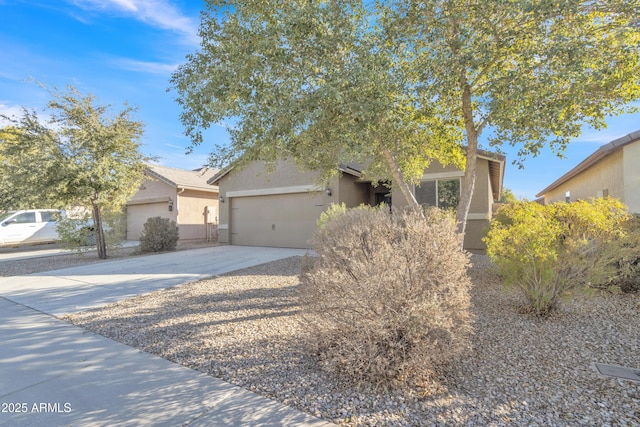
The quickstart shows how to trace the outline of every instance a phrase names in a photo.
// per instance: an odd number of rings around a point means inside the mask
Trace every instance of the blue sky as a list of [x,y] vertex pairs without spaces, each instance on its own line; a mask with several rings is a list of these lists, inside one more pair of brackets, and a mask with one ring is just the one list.
[[[187,155],[186,150],[189,144],[179,119],[180,109],[174,100],[175,93],[166,91],[172,71],[185,60],[186,54],[197,51],[199,41],[197,33],[202,0],[0,0],[0,49],[4,56],[0,68],[0,114],[17,115],[21,106],[41,110],[50,96],[30,79],[61,88],[71,83],[84,93],[91,92],[104,104],[111,104],[116,112],[122,109],[125,101],[139,109],[135,117],[145,123],[144,150],[146,154],[159,157],[160,163],[167,166],[190,169],[205,165],[214,143],[226,143],[230,138],[223,127],[214,125],[207,134],[205,143]],[[518,196],[534,199],[535,194],[573,167],[603,144],[640,129],[640,115],[608,118],[608,128],[597,132],[586,128],[582,136],[570,144],[563,161],[547,151],[537,158],[527,160],[523,171],[511,165],[517,149],[503,148],[508,158],[504,184]]]

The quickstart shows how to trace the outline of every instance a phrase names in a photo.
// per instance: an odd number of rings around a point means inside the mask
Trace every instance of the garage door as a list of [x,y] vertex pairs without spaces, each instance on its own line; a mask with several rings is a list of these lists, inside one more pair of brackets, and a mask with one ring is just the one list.
[[316,221],[324,210],[322,193],[316,192],[314,193],[301,193],[238,197],[231,198],[231,216],[230,220],[231,244],[253,246],[264,246],[298,248],[310,248],[310,240],[316,228]]
[[166,216],[167,210],[167,201],[156,203],[149,203],[134,205],[127,205],[127,240],[139,240],[142,232],[144,224],[148,218],[159,216]]

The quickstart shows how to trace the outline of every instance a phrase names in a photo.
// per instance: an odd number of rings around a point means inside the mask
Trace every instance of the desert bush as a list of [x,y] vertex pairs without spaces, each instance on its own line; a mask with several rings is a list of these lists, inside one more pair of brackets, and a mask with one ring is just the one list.
[[582,240],[609,240],[621,237],[625,234],[626,224],[633,218],[627,211],[627,207],[616,198],[597,198],[589,201],[581,200],[570,203],[561,202],[548,205],[552,215],[559,221],[563,229],[563,234],[569,241]]
[[175,222],[168,218],[152,217],[145,222],[140,238],[140,248],[141,252],[150,252],[175,251],[179,237],[179,229]]
[[615,199],[596,199],[592,202],[556,203],[544,206],[533,202],[518,202],[501,208],[485,239],[488,255],[497,266],[506,284],[518,287],[523,293],[532,312],[540,316],[546,316],[553,310],[561,297],[575,290],[606,284],[628,273],[628,263],[624,260],[634,249],[624,225],[631,219],[624,205]]
[[[63,248],[80,251],[89,246],[95,246],[95,227],[92,218],[86,214],[72,217],[61,215],[56,216],[56,230],[60,239],[59,243]],[[115,248],[121,245],[125,237],[126,223],[124,214],[120,211],[112,212],[106,210],[103,214],[103,225],[106,244],[108,248]]]
[[467,348],[471,324],[469,289],[471,285],[466,270],[469,263],[468,255],[460,249],[462,241],[451,216],[436,209],[426,211],[424,216],[418,212],[396,211],[391,215],[387,209],[362,207],[335,214],[319,228],[312,241],[319,257],[302,272],[301,283],[302,312],[310,333],[310,343],[319,356],[323,367],[346,375],[355,381],[363,380],[377,384],[392,385],[412,378],[418,381],[438,372]]
[[629,220],[626,224],[627,228],[627,234],[622,240],[622,248],[623,246],[622,256],[616,262],[617,273],[616,277],[612,280],[612,284],[619,287],[621,291],[626,293],[635,292],[640,292],[640,216],[636,215]]
[[610,268],[609,275],[602,278],[598,281],[593,281],[593,286],[601,289],[605,289],[615,293],[631,293],[640,291],[640,221],[637,217],[633,217],[619,227],[621,237],[602,242],[600,250],[600,257],[605,260],[610,260]]
[[337,217],[347,212],[347,208],[344,202],[339,204],[333,203],[322,213],[317,221],[317,228],[323,228],[326,224],[330,222]]

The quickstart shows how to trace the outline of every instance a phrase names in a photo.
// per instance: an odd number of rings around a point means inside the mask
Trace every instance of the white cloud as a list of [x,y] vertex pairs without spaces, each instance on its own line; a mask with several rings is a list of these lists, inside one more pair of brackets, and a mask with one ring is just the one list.
[[198,30],[198,23],[197,19],[184,15],[177,7],[171,4],[166,0],[69,0],[70,3],[85,10],[108,12],[118,12],[155,27],[180,33],[186,38],[187,42],[195,44],[199,43]]
[[179,64],[169,64],[157,62],[153,62],[141,61],[124,58],[120,58],[115,60],[115,64],[119,67],[131,71],[142,72],[156,74],[169,74],[175,71]]
[[206,154],[186,154],[182,151],[178,153],[175,151],[167,151],[161,150],[157,151],[152,154],[159,157],[156,163],[163,166],[185,169],[189,170],[198,168],[208,164],[209,156]]
[[[135,2],[123,0],[112,0],[111,3],[118,5],[127,10],[133,11],[137,11],[138,9],[135,4]],[[104,3],[109,3],[108,1]]]
[[610,142],[622,136],[624,136],[614,130],[602,130],[600,131],[592,131],[584,134],[577,138],[575,142],[579,143],[600,144],[605,144]]
[[176,144],[165,143],[164,145],[167,147],[177,149],[185,150],[185,148],[184,146],[174,145]]
[[[9,105],[5,104],[0,101],[0,116],[6,116],[12,118],[17,118],[22,115],[22,107],[14,105]],[[11,123],[2,117],[0,117],[0,127],[8,126]]]

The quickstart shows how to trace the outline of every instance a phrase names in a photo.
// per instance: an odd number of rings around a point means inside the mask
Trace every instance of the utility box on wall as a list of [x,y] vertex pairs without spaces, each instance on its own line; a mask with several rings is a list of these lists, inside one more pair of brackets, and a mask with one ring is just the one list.
[[215,206],[206,206],[205,209],[205,222],[208,224],[216,224],[218,221],[217,211],[217,207]]
[[206,206],[204,213],[205,221],[206,225],[207,241],[217,240],[217,233],[218,215],[217,206]]

